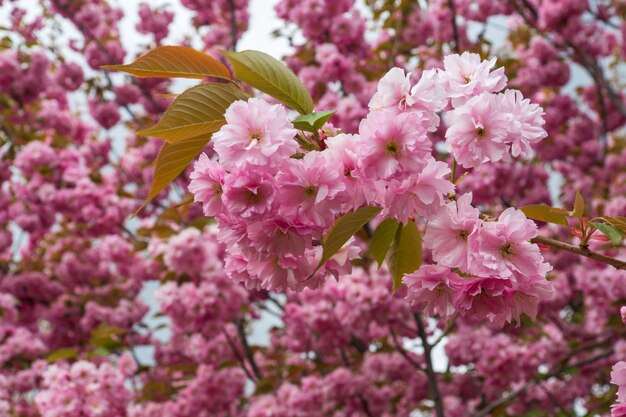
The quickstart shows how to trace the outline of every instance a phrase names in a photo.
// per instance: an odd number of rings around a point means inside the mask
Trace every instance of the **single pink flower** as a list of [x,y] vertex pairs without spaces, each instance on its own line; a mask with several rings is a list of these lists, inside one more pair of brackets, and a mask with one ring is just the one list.
[[471,252],[472,259],[469,264],[469,273],[481,276],[497,276],[507,278],[519,273],[526,276],[530,276],[538,274],[545,275],[549,269],[545,269],[543,258],[537,245],[531,243],[528,241],[537,235],[537,227],[533,221],[526,218],[523,212],[514,208],[508,208],[500,216],[496,222],[484,222],[482,227],[470,238]]
[[463,105],[455,110],[448,113],[450,126],[446,132],[446,140],[457,162],[465,168],[475,168],[486,162],[500,161],[508,150],[507,139],[507,130],[509,122],[499,107],[498,100],[491,93],[484,93],[470,99]]
[[223,211],[223,203],[222,199],[224,179],[225,174],[220,164],[210,160],[206,154],[202,153],[194,164],[194,169],[190,176],[191,181],[188,187],[189,191],[194,195],[194,201],[203,203],[203,211],[206,216],[219,216]]
[[504,68],[500,67],[493,71],[490,70],[495,66],[496,58],[482,61],[479,55],[474,53],[465,52],[461,55],[455,54],[445,56],[443,61],[444,63],[444,69],[439,72],[440,79],[448,96],[451,98],[452,104],[455,108],[463,104],[470,98],[485,92],[497,92],[501,90],[506,86],[507,78],[504,74]]
[[368,105],[371,110],[396,109],[400,109],[404,107],[411,87],[410,78],[410,73],[406,75],[403,69],[396,67],[391,69],[379,80],[376,93],[372,97]]
[[225,114],[226,124],[217,132],[213,136],[214,149],[219,156],[219,160],[226,170],[241,168],[247,164],[251,165],[275,167],[279,165],[287,158],[291,157],[300,148],[294,138],[296,131],[288,119],[284,106],[271,104],[259,98],[252,98],[247,101],[236,101],[230,105]]
[[454,311],[454,301],[457,295],[458,288],[462,285],[462,279],[456,274],[446,267],[435,265],[424,265],[416,272],[404,276],[403,282],[407,287],[407,291],[406,300],[412,305],[423,309],[428,315],[433,316],[437,315],[446,318],[452,315]]
[[401,180],[392,180],[387,189],[384,200],[385,213],[404,223],[413,215],[428,216],[438,210],[444,203],[444,197],[448,194],[454,192],[454,185],[444,177],[450,173],[448,165],[441,161],[437,161],[431,156],[422,171],[417,174],[411,174]]
[[514,157],[532,157],[534,153],[532,146],[546,137],[547,133],[544,128],[543,109],[537,104],[531,103],[529,99],[525,99],[520,91],[516,90],[506,90],[505,92],[496,96],[497,99],[500,103],[501,110],[506,113],[506,117],[509,121],[508,126],[508,135],[507,142],[511,142],[511,152]]
[[469,279],[459,288],[454,304],[459,311],[461,315],[470,317],[476,320],[488,320],[500,325],[511,320],[511,307],[508,302],[510,289],[508,280],[492,277]]
[[400,172],[419,172],[426,162],[426,158],[431,154],[432,145],[426,131],[421,125],[421,119],[417,114],[409,113],[396,114],[390,111],[381,111],[368,114],[367,118],[362,121],[359,127],[360,141],[359,153],[362,163],[362,169],[365,175],[373,179],[389,179]]
[[482,222],[479,218],[479,210],[471,206],[472,194],[468,193],[458,197],[456,201],[449,202],[428,219],[428,223],[424,237],[424,246],[432,250],[433,258],[438,264],[453,268],[458,268],[462,271],[468,271],[469,248],[468,239],[480,226]]
[[224,204],[230,216],[238,216],[245,219],[250,220],[265,216],[271,213],[273,203],[276,192],[274,178],[270,175],[261,171],[254,172],[245,170],[247,171],[238,171],[227,176],[224,185]]
[[309,152],[302,160],[291,159],[284,166],[285,170],[281,172],[277,178],[277,186],[279,190],[280,205],[279,212],[292,221],[308,223],[325,228],[330,226],[341,206],[340,194],[345,190],[345,185],[340,179],[342,174],[337,166],[328,166],[324,157],[321,152]]

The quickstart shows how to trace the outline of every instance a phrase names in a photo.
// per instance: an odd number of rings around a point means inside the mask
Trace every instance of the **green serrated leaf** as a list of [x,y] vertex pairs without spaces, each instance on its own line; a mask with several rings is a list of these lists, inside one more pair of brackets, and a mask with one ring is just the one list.
[[71,359],[78,357],[78,352],[76,348],[61,348],[54,351],[47,355],[46,358],[47,361],[52,363],[57,361]]
[[330,118],[336,111],[334,109],[329,111],[325,111],[315,112],[308,114],[300,116],[292,121],[295,128],[304,131],[315,132],[321,129],[322,127]]
[[555,212],[555,209],[549,206],[540,204],[541,205],[529,205],[521,208],[521,210],[528,218],[544,222],[557,224],[564,225],[568,225],[567,219],[564,214]]
[[611,242],[613,246],[618,246],[623,239],[623,235],[621,231],[617,228],[610,224],[607,223],[592,222],[588,223],[595,227],[607,237],[608,237]]
[[382,265],[397,232],[399,225],[396,219],[388,218],[379,224],[372,236],[369,249],[373,257],[377,262],[379,267]]
[[267,94],[302,114],[307,114],[313,112],[313,101],[307,89],[293,72],[286,67],[283,63],[267,54],[257,51],[248,50],[240,52],[223,51],[223,53],[233,66],[233,70],[236,78]]
[[311,276],[327,261],[335,254],[339,251],[344,244],[369,221],[381,212],[381,208],[367,206],[357,209],[356,211],[350,212],[338,218],[323,239],[323,250],[322,257]]
[[414,272],[421,266],[422,260],[422,242],[421,235],[414,221],[410,220],[406,225],[400,225],[397,230],[390,248],[387,263],[389,269],[392,276],[394,292],[402,285],[402,279],[404,275]]

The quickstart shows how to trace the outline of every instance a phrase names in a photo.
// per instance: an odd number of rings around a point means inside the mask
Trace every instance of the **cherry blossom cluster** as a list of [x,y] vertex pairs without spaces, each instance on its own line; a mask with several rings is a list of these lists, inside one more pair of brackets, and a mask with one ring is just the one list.
[[35,401],[43,417],[68,416],[95,416],[116,417],[124,414],[132,395],[125,385],[125,379],[136,371],[136,364],[130,356],[124,356],[119,359],[119,368],[107,362],[97,365],[88,361],[78,361],[69,366],[51,365],[44,373],[43,390],[37,394]]
[[[359,253],[359,248],[350,243],[320,271],[313,271],[321,256],[320,238],[340,215],[366,205],[374,205],[383,208],[382,215],[392,217],[403,223],[418,216],[440,223],[438,231],[433,225],[431,236],[440,234],[444,243],[457,242],[466,259],[447,263],[440,254],[451,251],[433,238],[434,259],[443,265],[486,278],[466,291],[481,294],[489,287],[494,299],[491,314],[499,313],[507,304],[505,298],[532,300],[518,312],[503,314],[507,321],[524,311],[528,314],[545,295],[539,288],[549,268],[543,261],[538,248],[527,241],[536,235],[536,226],[520,212],[507,211],[495,222],[486,222],[482,228],[478,212],[464,196],[459,201],[461,230],[446,231],[445,214],[439,210],[455,189],[447,163],[434,159],[430,134],[439,128],[439,112],[453,121],[445,134],[453,155],[463,166],[499,161],[509,149],[513,157],[532,153],[532,144],[544,137],[542,110],[515,90],[497,94],[507,84],[502,68],[491,72],[496,60],[482,61],[474,54],[446,56],[443,69],[427,71],[412,88],[408,76],[399,68],[393,69],[380,81],[377,92],[370,101],[371,113],[360,123],[358,135],[339,134],[319,139],[321,150],[306,151],[298,145],[298,133],[288,119],[284,107],[270,104],[258,98],[233,103],[225,114],[227,124],[213,136],[213,146],[218,159],[212,161],[205,153],[196,163],[189,188],[203,205],[205,215],[218,218],[221,239],[227,247],[226,268],[230,277],[249,288],[278,290],[319,287],[328,271],[338,276],[341,267],[349,272],[349,260]],[[468,259],[468,241],[480,259]],[[460,302],[468,311],[473,303],[470,297]],[[481,270],[468,270],[468,264],[484,264]],[[514,288],[505,290],[504,286],[516,280]],[[443,209],[452,212],[451,202]]]
[[513,208],[506,209],[496,221],[484,221],[479,218],[479,210],[471,206],[471,194],[464,194],[455,201],[449,202],[434,215],[430,217],[424,237],[424,245],[432,250],[433,259],[438,264],[426,266],[404,278],[408,291],[407,299],[413,304],[422,307],[427,313],[449,316],[456,311],[479,320],[485,317],[496,323],[519,321],[522,313],[535,318],[539,302],[547,300],[552,296],[552,287],[545,277],[552,268],[543,258],[538,246],[529,242],[537,233],[537,226],[520,211]]

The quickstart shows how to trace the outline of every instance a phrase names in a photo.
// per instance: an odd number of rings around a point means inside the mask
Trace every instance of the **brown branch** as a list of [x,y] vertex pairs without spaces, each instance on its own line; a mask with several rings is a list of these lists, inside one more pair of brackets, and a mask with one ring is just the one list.
[[226,329],[222,329],[222,331],[225,336],[230,347],[245,373],[250,380],[254,381],[255,379],[248,369],[243,358],[240,353]]
[[236,51],[237,47],[237,27],[235,11],[236,12],[235,4],[234,0],[229,0],[230,18],[230,27],[231,43],[231,47],[232,51]]
[[394,345],[400,354],[404,357],[407,362],[413,366],[416,370],[424,372],[424,370],[421,365],[412,358],[408,353],[401,345],[397,338],[396,334],[390,326],[390,332]]
[[248,343],[247,338],[245,332],[243,320],[237,319],[236,324],[238,334],[241,340],[245,355],[258,381],[263,378],[262,373],[255,360],[252,352]]
[[424,323],[419,312],[414,313],[414,318],[418,327],[418,334],[422,342],[426,364],[426,372],[428,380],[428,384],[431,398],[434,403],[435,413],[437,417],[445,417],[443,403],[439,389],[436,376],[433,365],[432,358],[432,346],[428,343],[426,331]]
[[554,248],[568,251],[612,266],[617,269],[626,270],[626,261],[615,259],[590,250],[587,248],[573,245],[553,239],[541,236],[538,236],[530,240],[532,243],[543,244]]
[[456,12],[456,7],[454,1],[456,0],[448,0],[448,6],[450,9],[451,15],[451,19],[453,35],[453,52],[458,54],[460,51],[460,47],[458,27],[456,21],[457,17]]

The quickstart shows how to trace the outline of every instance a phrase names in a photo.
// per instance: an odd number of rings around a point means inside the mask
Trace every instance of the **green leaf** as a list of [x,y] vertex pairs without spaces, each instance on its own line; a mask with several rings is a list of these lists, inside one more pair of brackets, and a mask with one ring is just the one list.
[[381,212],[381,208],[367,206],[357,209],[356,211],[350,212],[338,218],[335,223],[323,238],[323,250],[322,257],[311,276],[327,261],[335,254],[339,251],[344,244],[369,221]]
[[404,275],[418,270],[422,262],[422,242],[421,235],[414,221],[410,220],[406,225],[400,225],[397,230],[390,248],[387,264],[392,276],[393,284],[393,291],[397,290],[402,284],[402,279]]
[[236,78],[269,95],[286,105],[293,108],[301,114],[307,114],[313,112],[313,101],[308,91],[295,74],[280,61],[262,52],[247,50],[249,51],[236,52],[222,51],[232,65]]
[[379,224],[372,236],[369,249],[372,255],[377,262],[379,267],[382,265],[397,232],[399,224],[394,218],[388,218]]
[[250,97],[238,87],[232,84],[224,84],[208,83],[192,87],[181,94],[172,102],[158,123],[149,129],[137,132],[139,135],[159,137],[170,143],[174,143],[184,140],[213,133],[226,123],[224,115],[229,106],[236,100],[246,100]]
[[613,246],[618,246],[623,239],[623,235],[621,230],[612,225],[607,223],[591,222],[589,223],[602,232],[606,237],[608,237],[611,242]]
[[604,220],[618,229],[625,234],[626,234],[626,217],[619,216],[616,216],[612,217],[603,217]]
[[336,111],[334,109],[329,111],[325,111],[315,112],[308,114],[300,116],[292,121],[295,128],[300,130],[312,132],[317,132],[330,118]]
[[574,206],[573,210],[569,211],[565,209],[559,208],[552,208],[551,210],[555,213],[578,218],[582,217],[584,213],[585,204],[584,199],[578,189],[576,192]]
[[162,148],[155,162],[156,164],[153,182],[151,186],[150,191],[145,201],[135,214],[142,210],[150,201],[183,172],[185,168],[189,165],[204,148],[210,140],[210,134],[195,138],[188,139],[174,143],[165,143]]
[[78,352],[76,348],[61,348],[54,351],[47,355],[46,358],[47,361],[52,363],[57,361],[76,358],[78,356]]
[[576,193],[574,205],[574,208],[570,215],[575,217],[579,217],[579,218],[583,216],[585,207],[585,203],[584,199],[579,191],[577,189]]
[[557,224],[564,225],[568,225],[567,219],[564,214],[555,212],[554,209],[549,206],[545,205],[530,205],[520,208],[528,218],[544,222]]
[[200,79],[208,77],[213,77],[225,79],[230,79],[230,73],[226,66],[211,56],[188,47],[178,46],[160,46],[148,52],[130,64],[120,65],[112,65],[102,66],[103,69],[122,71],[141,78],[151,77],[164,78],[193,78]]

